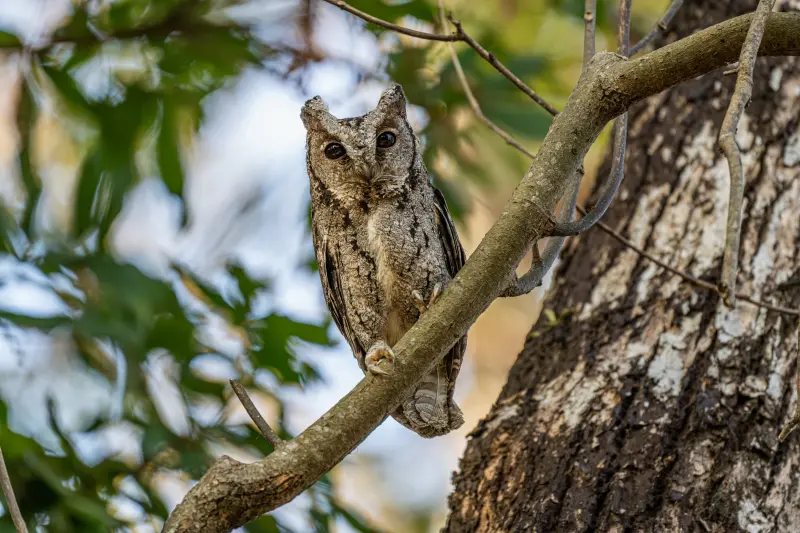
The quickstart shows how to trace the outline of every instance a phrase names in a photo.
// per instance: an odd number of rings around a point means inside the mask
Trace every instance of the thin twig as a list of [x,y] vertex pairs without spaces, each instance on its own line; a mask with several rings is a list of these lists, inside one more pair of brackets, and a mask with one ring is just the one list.
[[754,65],[769,16],[775,0],[760,0],[740,53],[737,80],[729,107],[724,118],[719,138],[719,144],[728,161],[730,173],[730,189],[725,243],[720,284],[720,288],[725,304],[731,307],[735,306],[735,293],[742,218],[742,209],[744,190],[744,174],[740,151],[735,139],[736,132],[745,107],[749,103],[752,93]]
[[464,31],[460,22],[453,19],[452,15],[448,14],[447,18],[457,30],[452,34],[435,34],[411,29],[376,18],[353,7],[341,0],[323,0],[328,3],[371,23],[402,34],[427,40],[451,42],[462,41],[466,43],[471,47],[484,59],[488,62],[499,72],[513,83],[524,93],[553,116],[558,115],[558,110],[523,82],[472,37]]
[[23,519],[14,494],[9,475],[1,449],[0,450],[0,485],[6,501],[6,507],[11,517],[13,523],[18,533],[27,533],[28,531],[24,519]]
[[684,0],[673,0],[666,12],[651,30],[630,49],[630,56],[636,55],[640,51],[650,44],[658,36],[666,32],[670,23],[678,11],[682,6]]
[[[650,253],[636,245],[611,227],[602,222],[598,222],[597,226],[624,246],[630,249],[634,252],[687,282],[700,288],[708,290],[720,296],[722,296],[718,286],[713,283],[698,278],[680,270],[659,259]],[[768,304],[742,293],[737,293],[736,297],[757,307],[784,314],[800,317],[800,309],[794,309],[776,305]],[[584,213],[584,209],[578,206],[578,210]]]
[[780,433],[778,437],[778,442],[783,442],[800,424],[800,322],[798,322],[798,328],[796,370],[796,380],[797,394],[795,411],[792,417]]
[[272,429],[256,408],[242,384],[237,380],[231,378],[230,383],[233,390],[239,399],[248,414],[258,429],[268,442],[276,449],[283,445],[283,442],[280,438]]
[[[627,144],[628,122],[628,116],[627,111],[616,119],[614,125],[614,151],[610,173],[599,199],[589,211],[587,215],[578,220],[554,225],[551,236],[575,236],[589,229],[601,219],[613,201],[624,176],[624,163]],[[623,56],[628,57],[630,49],[630,30],[631,0],[620,0],[619,9],[618,38],[618,53]],[[587,62],[584,55],[584,69]],[[584,44],[584,51],[588,46]]]
[[620,0],[619,5],[618,39],[618,53],[625,57],[630,57],[630,34],[631,8],[632,0]]
[[483,48],[479,43],[463,30],[461,23],[453,18],[451,14],[448,14],[448,19],[455,28],[460,39],[470,46],[484,59],[528,96],[554,117],[560,112],[529,87],[499,61],[495,57],[492,53]]
[[596,10],[596,0],[586,0],[585,5],[584,19],[585,23],[583,58],[583,70],[585,70],[588,63],[595,54],[595,50]]
[[455,34],[446,35],[440,34],[436,34],[415,30],[394,24],[372,16],[351,6],[342,0],[323,0],[368,22],[396,32],[401,34],[426,40],[441,41],[457,41],[462,40],[462,36]]
[[452,61],[455,71],[469,104],[477,118],[498,135],[506,141],[506,143],[512,146],[532,159],[534,155],[520,144],[511,136],[487,117],[486,117],[472,91],[467,80],[461,64],[455,51],[455,47],[452,43],[448,43]]

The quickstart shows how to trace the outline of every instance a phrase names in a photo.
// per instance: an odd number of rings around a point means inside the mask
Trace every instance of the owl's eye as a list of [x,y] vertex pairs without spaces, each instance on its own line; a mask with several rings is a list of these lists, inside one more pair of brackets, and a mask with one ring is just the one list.
[[390,131],[385,131],[378,135],[377,140],[377,146],[380,148],[388,148],[394,145],[396,141],[396,135]]
[[325,156],[329,159],[333,160],[338,159],[345,155],[346,151],[342,145],[338,143],[331,143],[326,146],[324,150]]

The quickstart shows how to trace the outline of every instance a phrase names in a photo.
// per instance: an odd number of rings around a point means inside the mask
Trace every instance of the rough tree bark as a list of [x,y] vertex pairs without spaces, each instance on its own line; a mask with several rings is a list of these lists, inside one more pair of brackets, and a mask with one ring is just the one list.
[[[798,402],[794,386],[797,323],[793,319],[740,302],[734,312],[726,309],[718,297],[695,288],[656,267],[595,229],[570,244],[546,307],[572,312],[556,325],[542,319],[535,326],[494,408],[472,433],[451,497],[447,532],[749,532],[800,532],[800,435],[795,434],[779,445],[776,436]],[[718,279],[724,239],[729,180],[726,161],[717,149],[717,136],[736,79],[717,71],[643,102],[632,109],[626,175],[621,193],[604,220],[672,264],[710,282]],[[739,289],[767,301],[795,307],[800,306],[800,288],[779,291],[778,285],[800,272],[800,63],[797,58],[758,59],[753,96],[738,133],[747,178]],[[673,23],[670,40],[755,8],[756,0],[688,1]],[[778,2],[781,10],[800,8],[796,2]]]

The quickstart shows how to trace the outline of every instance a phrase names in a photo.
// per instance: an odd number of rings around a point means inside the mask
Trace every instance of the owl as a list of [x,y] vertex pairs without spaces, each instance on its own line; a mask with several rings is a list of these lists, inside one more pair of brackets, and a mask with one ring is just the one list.
[[[363,372],[390,379],[394,356],[392,348],[437,298],[465,262],[465,255],[443,196],[431,183],[423,163],[420,145],[407,119],[405,96],[400,85],[395,85],[382,93],[376,108],[360,117],[339,119],[331,115],[319,96],[308,100],[301,111],[301,118],[307,131],[307,169],[310,181],[313,241],[326,303],[333,319],[350,346]],[[464,335],[391,415],[398,421],[425,438],[442,435],[464,424],[462,414],[453,399],[454,386],[466,347]]]

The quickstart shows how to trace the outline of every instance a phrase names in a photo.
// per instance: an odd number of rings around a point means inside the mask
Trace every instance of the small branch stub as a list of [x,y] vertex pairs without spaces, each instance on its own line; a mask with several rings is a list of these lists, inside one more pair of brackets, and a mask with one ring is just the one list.
[[238,380],[231,379],[230,383],[233,390],[258,429],[268,442],[276,449],[283,445],[283,442],[278,435],[274,432],[253,403],[245,389]]

